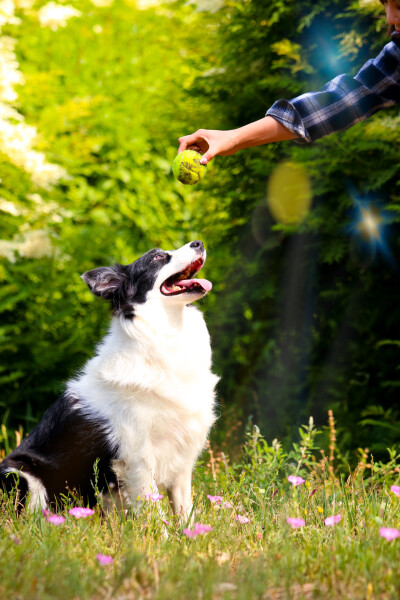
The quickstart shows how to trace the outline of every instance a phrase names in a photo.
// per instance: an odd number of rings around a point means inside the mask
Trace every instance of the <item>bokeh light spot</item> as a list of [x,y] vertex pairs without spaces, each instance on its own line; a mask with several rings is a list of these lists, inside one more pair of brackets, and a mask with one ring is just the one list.
[[383,218],[375,207],[371,208],[365,208],[361,207],[361,219],[358,225],[358,228],[362,234],[365,239],[370,240],[375,240],[381,242],[380,226],[383,221]]
[[278,165],[271,175],[267,185],[267,203],[270,211],[273,217],[277,222],[285,224],[298,224],[303,220],[311,207],[312,197],[312,191],[310,179],[307,173],[302,165],[289,161],[284,161]]

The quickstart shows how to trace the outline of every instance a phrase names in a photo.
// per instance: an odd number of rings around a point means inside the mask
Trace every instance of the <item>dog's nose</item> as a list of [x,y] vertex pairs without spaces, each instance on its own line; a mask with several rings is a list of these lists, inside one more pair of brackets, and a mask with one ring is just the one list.
[[198,251],[202,252],[204,249],[204,245],[202,241],[198,240],[190,243],[190,248],[192,248]]

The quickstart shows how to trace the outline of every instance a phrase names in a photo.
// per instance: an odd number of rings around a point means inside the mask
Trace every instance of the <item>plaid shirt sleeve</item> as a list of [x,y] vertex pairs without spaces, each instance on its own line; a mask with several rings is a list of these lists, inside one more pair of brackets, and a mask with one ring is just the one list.
[[308,143],[330,134],[347,128],[360,121],[365,119],[380,109],[400,103],[400,34],[393,34],[391,43],[387,44],[377,58],[368,61],[361,69],[354,78],[347,75],[340,75],[329,82],[319,91],[306,93],[289,101],[282,99],[275,102],[266,114],[273,117],[300,138],[294,141],[301,143]]

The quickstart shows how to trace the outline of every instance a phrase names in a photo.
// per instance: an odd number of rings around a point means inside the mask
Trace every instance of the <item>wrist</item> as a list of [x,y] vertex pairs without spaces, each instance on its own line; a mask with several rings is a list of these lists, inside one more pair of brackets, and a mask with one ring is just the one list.
[[242,143],[240,130],[242,129],[240,128],[236,129],[230,130],[226,133],[228,133],[228,145],[227,143],[228,148],[227,148],[230,153],[235,153],[240,150],[242,149],[241,143]]

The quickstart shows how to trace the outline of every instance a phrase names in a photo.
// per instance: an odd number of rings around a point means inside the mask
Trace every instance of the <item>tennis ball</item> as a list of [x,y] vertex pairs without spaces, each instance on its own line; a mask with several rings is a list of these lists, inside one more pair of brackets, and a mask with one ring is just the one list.
[[193,150],[185,150],[178,154],[173,162],[172,169],[174,175],[177,180],[186,185],[192,185],[201,181],[205,175],[207,169],[206,165],[200,164],[201,154]]

